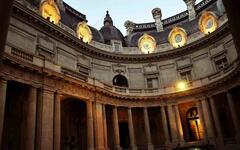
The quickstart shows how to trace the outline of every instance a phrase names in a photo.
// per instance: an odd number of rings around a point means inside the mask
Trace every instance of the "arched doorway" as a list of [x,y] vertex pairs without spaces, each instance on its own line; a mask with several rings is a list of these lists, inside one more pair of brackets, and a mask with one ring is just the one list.
[[113,85],[121,87],[128,87],[128,81],[126,77],[120,74],[116,75],[113,79]]
[[61,102],[61,149],[64,150],[86,150],[87,148],[87,132],[86,113],[86,103],[82,101],[75,99],[66,99]]
[[188,126],[188,128],[190,136],[189,136],[191,141],[196,141],[201,140],[203,135],[202,134],[202,130],[199,117],[198,112],[196,107],[192,107],[194,108],[189,109],[186,114]]
[[18,82],[13,81],[9,81],[7,87],[6,101],[5,108],[4,124],[3,133],[2,145],[0,145],[0,149],[3,150],[23,150],[24,144],[23,146],[23,141],[21,140],[24,136],[24,135],[29,129],[25,128],[27,124],[26,118],[27,116],[27,108],[29,101],[28,102],[29,90],[29,86]]

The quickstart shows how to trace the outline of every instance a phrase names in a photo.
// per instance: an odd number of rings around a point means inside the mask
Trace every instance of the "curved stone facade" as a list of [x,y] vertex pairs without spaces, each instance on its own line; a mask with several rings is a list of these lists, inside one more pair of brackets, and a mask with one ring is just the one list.
[[[62,22],[56,25],[41,17],[35,7],[21,1],[14,1],[13,11],[3,58],[2,70],[0,72],[0,127],[0,142],[3,150],[15,149],[28,150],[66,150],[70,149],[93,150],[135,149],[145,150],[195,149],[231,150],[240,148],[240,128],[239,124],[240,116],[237,110],[240,106],[239,97],[240,70],[238,56],[229,27],[227,17],[223,12],[218,19],[219,25],[217,30],[205,36],[199,31],[188,36],[188,42],[184,47],[172,48],[169,43],[159,44],[156,53],[142,54],[137,47],[126,47],[114,40],[112,45],[103,44],[103,36],[95,29],[96,33],[101,39],[88,44],[78,39],[74,30]],[[179,24],[186,16],[186,12],[163,21],[163,25],[173,26]],[[196,13],[216,7],[216,3],[209,0],[196,5]],[[76,12],[65,3],[64,8],[70,10],[83,21],[87,19],[81,13]],[[187,89],[179,90],[177,86],[179,81],[186,81]],[[136,24],[134,33],[144,27]],[[120,51],[116,48],[114,44],[120,44]]]

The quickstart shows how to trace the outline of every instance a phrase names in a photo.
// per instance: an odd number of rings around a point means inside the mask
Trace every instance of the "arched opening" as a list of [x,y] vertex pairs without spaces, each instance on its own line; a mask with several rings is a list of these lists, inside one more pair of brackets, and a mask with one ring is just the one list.
[[194,107],[188,110],[186,115],[187,119],[189,134],[190,134],[189,138],[190,136],[190,141],[196,141],[201,140],[203,135],[201,134],[203,134],[202,131],[199,117],[198,112],[196,107]]
[[128,81],[126,77],[120,74],[116,75],[113,79],[113,85],[121,87],[128,87]]
[[23,141],[21,140],[24,136],[24,135],[29,129],[26,128],[27,123],[26,119],[27,115],[27,107],[29,102],[28,100],[29,90],[29,86],[27,85],[12,81],[9,81],[7,87],[7,91],[5,108],[5,112],[4,121],[2,145],[1,144],[0,149],[5,150],[20,150],[24,149]]
[[120,144],[121,148],[126,149],[128,149],[130,146],[130,139],[129,135],[128,122],[119,122],[119,126],[120,140]]
[[81,101],[74,99],[66,99],[61,102],[61,149],[64,150],[76,150],[74,149],[81,150],[86,150],[87,148],[87,132],[86,113],[86,104],[82,101]]

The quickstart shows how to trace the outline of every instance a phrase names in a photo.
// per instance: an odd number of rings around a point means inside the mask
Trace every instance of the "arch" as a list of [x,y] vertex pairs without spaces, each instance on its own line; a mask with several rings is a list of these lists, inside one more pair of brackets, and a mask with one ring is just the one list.
[[198,111],[196,107],[193,107],[189,109],[186,114],[187,125],[189,133],[189,136],[191,141],[198,141],[202,139],[203,135],[201,126],[200,121],[199,114],[198,116]]
[[113,85],[121,87],[128,87],[128,81],[126,77],[120,74],[116,75],[113,79]]
[[87,132],[87,124],[86,119],[87,121],[86,106],[86,102],[78,99],[70,98],[66,98],[68,99],[61,100],[61,148],[62,150],[69,149],[74,149],[83,150],[87,149],[87,138],[86,140]]

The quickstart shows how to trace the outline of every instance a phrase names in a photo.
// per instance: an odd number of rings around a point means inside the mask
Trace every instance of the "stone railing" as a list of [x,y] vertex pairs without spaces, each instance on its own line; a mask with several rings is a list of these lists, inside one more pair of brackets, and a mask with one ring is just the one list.
[[[132,89],[120,87],[115,86],[104,83],[98,80],[92,78],[88,78],[88,83],[93,84],[93,85],[108,91],[114,93],[121,94],[119,95],[134,96],[155,96],[167,94],[172,94],[180,92],[176,87],[177,86],[172,86],[160,88],[148,89]],[[192,83],[188,85],[188,89],[186,90],[190,90],[205,86],[220,80],[221,79],[229,75],[230,74],[238,67],[239,64],[236,60],[235,62],[231,64],[227,67],[219,71],[208,76],[191,82]]]
[[[170,85],[166,87],[159,88],[153,89],[132,89],[120,87],[115,86],[107,84],[94,78],[89,77],[85,76],[81,76],[81,74],[74,70],[69,71],[51,61],[41,59],[33,54],[28,54],[20,50],[10,46],[6,46],[5,49],[5,53],[20,60],[27,62],[42,68],[46,68],[60,74],[62,74],[71,78],[78,80],[85,81],[89,84],[110,92],[122,95],[131,96],[155,96],[167,94],[172,94],[180,92],[181,91],[178,91],[175,85]],[[187,90],[191,90],[193,89],[202,87],[218,81],[223,78],[226,77],[234,71],[235,71],[239,64],[239,63],[236,59],[234,62],[223,69],[208,76],[192,81]]]

